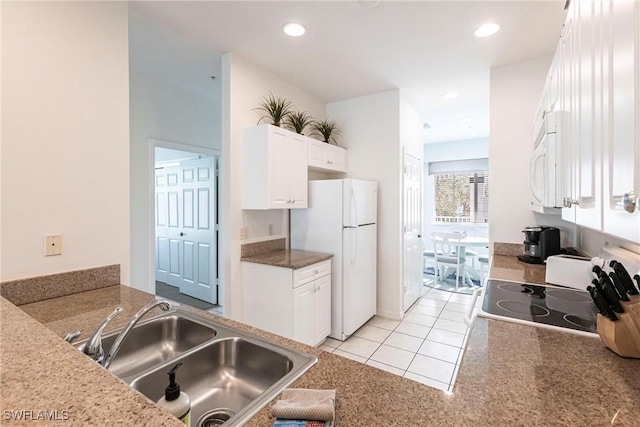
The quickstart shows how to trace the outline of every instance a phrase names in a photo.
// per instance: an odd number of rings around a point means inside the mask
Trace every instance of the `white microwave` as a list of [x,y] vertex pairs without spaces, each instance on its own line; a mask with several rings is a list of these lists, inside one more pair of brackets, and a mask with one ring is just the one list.
[[533,210],[542,213],[549,213],[549,208],[562,208],[562,196],[561,187],[562,183],[561,166],[561,151],[563,136],[563,125],[567,113],[563,111],[553,111],[545,114],[535,130],[534,151],[530,161],[530,187],[533,198],[532,202]]

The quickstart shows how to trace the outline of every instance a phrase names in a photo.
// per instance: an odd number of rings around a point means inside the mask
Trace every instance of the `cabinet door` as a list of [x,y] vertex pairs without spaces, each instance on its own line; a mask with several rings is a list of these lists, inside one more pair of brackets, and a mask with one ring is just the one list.
[[323,341],[331,332],[331,275],[327,275],[315,281],[315,300],[314,311],[315,317],[314,321],[315,325],[314,334],[314,340],[312,345],[316,345]]
[[347,172],[347,151],[341,147],[333,146],[328,146],[327,149],[328,158],[329,166],[333,171],[338,172]]
[[314,345],[315,333],[315,296],[316,282],[314,281],[294,289],[293,294],[294,316],[293,320],[294,326],[294,334],[293,338],[297,341],[310,345]]
[[295,208],[307,208],[308,180],[307,149],[307,138],[301,135],[295,134],[290,141],[290,153],[289,176],[289,198],[291,202],[288,207]]
[[[573,21],[570,16],[566,22],[560,43],[562,60],[561,75],[562,82],[561,87],[562,92],[560,97],[562,110],[567,112],[567,120],[563,128],[561,151],[562,201],[575,199],[575,178],[572,139],[573,141],[572,129],[573,117],[575,106],[575,80],[573,76],[575,69],[575,54],[574,50],[575,38],[575,33],[573,25]],[[562,210],[562,219],[575,223],[575,205],[565,206]],[[572,6],[570,13],[574,10]]]
[[328,158],[327,150],[328,144],[325,143],[312,138],[308,138],[308,166],[316,168],[324,168],[327,166]]
[[[269,142],[269,195],[270,193],[269,207],[275,209],[290,208],[289,186],[290,182],[289,170],[291,158],[290,147],[290,138],[288,131],[277,128],[270,127]],[[244,185],[251,185],[251,183],[244,183]]]
[[639,37],[640,3],[633,0],[617,0],[609,3],[611,46],[610,58],[609,100],[611,108],[610,118],[611,122],[609,138],[604,153],[603,183],[604,187],[604,217],[603,232],[635,242],[640,242],[640,213],[637,206],[631,213],[625,210],[624,201],[634,193],[636,202],[640,189],[640,138],[639,134],[640,120],[639,92],[640,88],[639,49]]
[[599,28],[599,17],[595,13],[595,2],[583,2],[575,3],[575,9],[578,16],[575,22],[578,40],[576,53],[578,58],[576,82],[577,112],[574,145],[574,158],[576,162],[576,188],[577,192],[576,223],[597,230],[601,230],[601,173],[600,138],[596,138],[597,132],[602,130],[602,90],[601,55],[602,49]]

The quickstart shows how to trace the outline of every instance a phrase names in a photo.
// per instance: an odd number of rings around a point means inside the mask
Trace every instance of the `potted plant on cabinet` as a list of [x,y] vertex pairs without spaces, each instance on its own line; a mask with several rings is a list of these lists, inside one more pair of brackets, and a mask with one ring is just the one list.
[[291,102],[284,98],[276,97],[271,93],[260,103],[260,106],[254,109],[263,113],[263,114],[258,121],[258,125],[264,119],[270,119],[272,125],[280,127],[286,118],[292,113],[291,108]]
[[331,144],[338,146],[335,137],[342,133],[337,127],[334,121],[328,119],[314,122],[312,125],[313,130],[312,135],[316,135],[322,137],[324,142]]
[[304,128],[309,125],[313,123],[312,117],[305,112],[291,112],[285,120],[285,124],[291,129],[297,133],[303,135]]

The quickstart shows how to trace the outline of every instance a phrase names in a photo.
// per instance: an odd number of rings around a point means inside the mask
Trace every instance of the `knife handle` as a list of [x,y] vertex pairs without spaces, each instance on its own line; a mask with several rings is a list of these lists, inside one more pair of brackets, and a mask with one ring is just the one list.
[[596,274],[596,277],[600,277],[599,276],[602,271],[601,267],[597,265],[594,265],[592,268],[592,272]]
[[613,286],[616,290],[619,296],[622,301],[629,301],[629,299],[627,295],[627,291],[624,286],[620,281],[619,277],[613,272],[610,272],[609,275],[610,282],[614,285]]
[[616,262],[612,261],[610,264],[623,285],[627,291],[629,293],[633,295],[637,295],[640,293],[636,290],[632,280],[629,274],[626,269],[622,263],[616,261]]
[[588,285],[587,289],[599,312],[613,321],[618,320],[616,315],[611,309],[606,302],[599,294],[596,288]]
[[612,309],[617,313],[621,313],[625,312],[620,303],[618,294],[610,283],[608,276],[605,275],[600,278],[599,282],[603,291],[603,295],[605,299]]

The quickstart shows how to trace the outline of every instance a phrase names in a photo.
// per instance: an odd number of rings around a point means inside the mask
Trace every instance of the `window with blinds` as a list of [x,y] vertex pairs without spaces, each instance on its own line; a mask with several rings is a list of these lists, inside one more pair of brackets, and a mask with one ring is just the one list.
[[489,173],[485,172],[463,172],[434,174],[435,192],[434,190],[435,222],[448,223],[489,223],[488,203],[489,199]]

